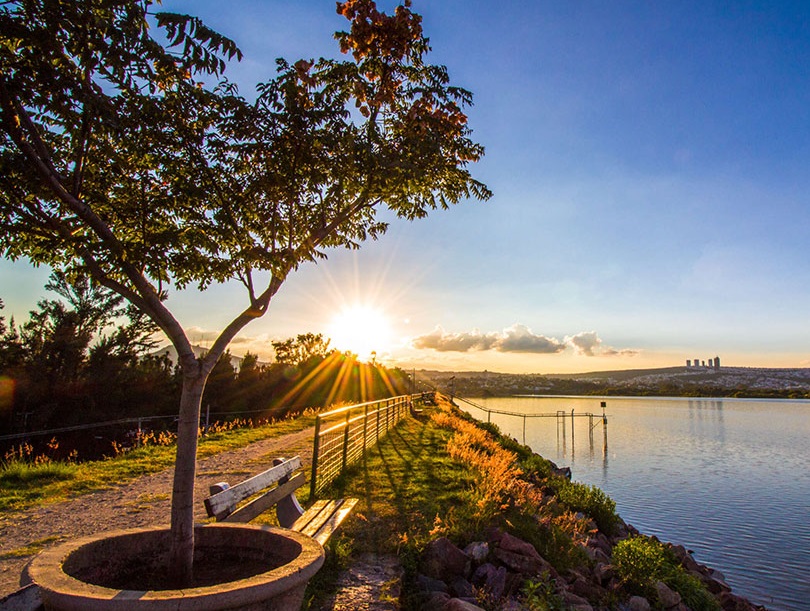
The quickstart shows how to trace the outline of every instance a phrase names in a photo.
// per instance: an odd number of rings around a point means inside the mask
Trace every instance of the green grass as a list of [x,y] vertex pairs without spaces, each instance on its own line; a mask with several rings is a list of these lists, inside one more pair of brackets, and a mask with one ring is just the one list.
[[[36,463],[32,461],[18,460],[0,461],[0,511],[21,511],[35,507],[63,501],[79,495],[127,483],[141,476],[157,472],[173,466],[177,447],[173,443],[168,445],[150,445],[134,449],[110,459],[73,464],[53,461]],[[199,440],[198,458],[202,458],[244,446],[259,440],[276,437],[301,430],[314,425],[315,415],[309,413],[299,417],[253,428],[249,427],[213,432]]]
[[[399,555],[408,575],[415,573],[418,554],[427,542],[442,532],[461,545],[475,526],[470,500],[476,477],[467,466],[450,459],[445,448],[451,433],[433,426],[429,421],[407,418],[367,453],[365,459],[339,478],[322,494],[323,498],[350,496],[361,499],[352,515],[342,526],[342,540],[351,541],[351,554],[373,553]],[[329,567],[329,556],[326,569],[321,571],[308,588],[309,604],[316,608],[334,590],[336,575]],[[417,608],[412,600],[412,608]]]
[[60,541],[64,537],[56,536],[51,536],[46,538],[28,543],[26,546],[0,554],[0,560],[15,558],[23,558],[35,555],[47,546],[48,544]]

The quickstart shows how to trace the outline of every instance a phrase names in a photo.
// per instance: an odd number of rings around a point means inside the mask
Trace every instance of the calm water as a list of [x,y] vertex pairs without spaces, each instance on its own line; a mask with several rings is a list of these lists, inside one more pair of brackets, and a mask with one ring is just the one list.
[[[526,418],[525,443],[560,466],[571,466],[575,480],[601,487],[613,498],[623,519],[643,532],[694,550],[696,559],[724,573],[734,592],[773,610],[810,610],[810,401],[764,401],[760,400],[557,397],[476,399],[472,401],[488,409],[531,414],[567,412],[564,431],[555,418]],[[523,417],[492,414],[490,419],[511,436],[524,441]],[[570,410],[596,413],[591,437],[588,418],[576,417],[572,433]],[[459,400],[458,404],[480,420],[488,419],[484,412]],[[601,421],[600,401],[606,401],[608,422],[606,439]]]

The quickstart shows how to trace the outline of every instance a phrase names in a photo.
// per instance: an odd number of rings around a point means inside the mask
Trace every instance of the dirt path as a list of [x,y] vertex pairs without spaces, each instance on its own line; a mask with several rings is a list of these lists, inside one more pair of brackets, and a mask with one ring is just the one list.
[[[0,556],[46,540],[50,546],[63,540],[109,530],[169,523],[173,468],[137,479],[115,488],[81,496],[68,501],[0,517]],[[314,432],[314,427],[298,432],[253,443],[243,448],[219,454],[203,459],[199,463],[195,490],[196,498],[201,499],[208,495],[208,485],[221,481],[236,481],[270,466],[274,457],[300,455],[304,465],[311,465],[312,443]],[[0,598],[18,589],[21,572],[30,556],[0,559]],[[202,522],[206,517],[203,504],[199,502],[194,517]]]

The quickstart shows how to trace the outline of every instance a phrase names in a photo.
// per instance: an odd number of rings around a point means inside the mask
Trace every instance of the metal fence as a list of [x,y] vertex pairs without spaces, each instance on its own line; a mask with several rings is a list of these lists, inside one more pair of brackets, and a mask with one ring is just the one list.
[[313,498],[344,471],[346,467],[361,459],[367,449],[375,444],[417,405],[421,405],[433,398],[433,392],[405,395],[382,400],[353,405],[318,414],[316,419],[312,463],[310,497]]

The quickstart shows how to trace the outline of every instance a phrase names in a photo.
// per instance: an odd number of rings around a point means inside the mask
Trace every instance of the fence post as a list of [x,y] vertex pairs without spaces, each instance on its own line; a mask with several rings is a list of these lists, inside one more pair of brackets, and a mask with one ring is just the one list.
[[344,435],[343,448],[342,463],[342,467],[341,471],[345,471],[347,464],[348,443],[349,439],[349,424],[351,413],[351,409],[347,409],[346,416]]
[[320,415],[316,415],[312,464],[311,482],[310,493],[310,499],[314,500],[316,493],[316,485],[318,464],[319,460],[320,442],[320,426],[321,422]]
[[366,453],[367,441],[368,407],[367,403],[364,408],[363,432],[363,457]]

